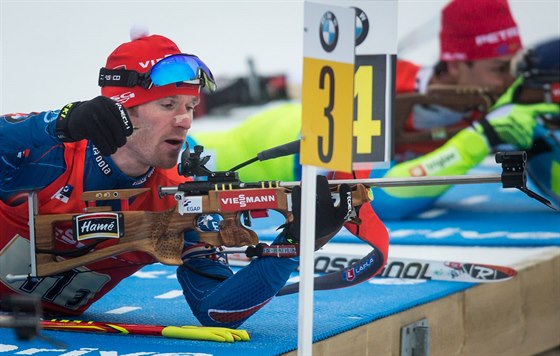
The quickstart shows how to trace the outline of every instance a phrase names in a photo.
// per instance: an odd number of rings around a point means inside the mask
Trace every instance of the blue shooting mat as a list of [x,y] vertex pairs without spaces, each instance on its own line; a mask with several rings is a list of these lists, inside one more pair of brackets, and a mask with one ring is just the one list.
[[551,209],[535,200],[530,198],[521,191],[512,189],[503,189],[496,185],[488,184],[475,187],[457,186],[450,189],[435,205],[433,209],[406,221],[385,222],[390,234],[391,244],[424,245],[487,246],[530,247],[560,245],[560,212]]
[[[66,350],[38,339],[27,341],[17,340],[12,330],[0,328],[0,354],[15,354],[32,348],[56,350],[47,354],[60,356],[66,352],[91,349],[83,355],[100,355],[103,350],[105,355],[125,355],[144,352],[149,355],[277,355],[297,349],[298,317],[298,293],[275,298],[240,327],[251,333],[251,340],[246,342],[226,343],[172,339],[160,337],[51,331],[41,331],[44,336],[66,344]],[[314,343],[324,339],[382,318],[468,288],[475,284],[459,282],[423,281],[404,281],[400,284],[380,283],[389,279],[374,278],[370,281],[350,288],[327,291],[316,291],[314,302]],[[180,286],[175,277],[175,268],[156,264],[144,268],[137,274],[127,279],[94,305],[79,319],[86,321],[114,322],[159,325],[199,325],[189,309],[180,291]]]
[[[456,185],[451,188],[437,201],[432,209],[406,220],[385,222],[390,232],[391,244],[426,245],[531,247],[560,245],[560,212],[553,210],[517,189],[503,189],[499,183],[493,184],[478,184]],[[482,165],[472,170],[469,174],[500,174],[501,172],[496,165],[488,166]],[[542,196],[535,185],[528,179],[527,188]]]
[[[503,190],[499,184],[457,185],[440,198],[432,210],[406,221],[386,222],[393,244],[451,245],[462,246],[533,246],[560,245],[560,214],[529,198],[523,193],[513,189]],[[147,355],[276,355],[297,349],[298,294],[275,298],[241,326],[250,332],[251,340],[247,342],[224,343],[170,339],[158,337],[43,331],[44,335],[67,344],[69,349],[49,352],[49,356],[72,351],[86,355],[124,355],[143,352]],[[466,289],[474,285],[469,283],[433,281],[408,281],[374,278],[367,282],[347,289],[314,292],[314,343],[321,340],[379,319]],[[158,264],[144,268],[138,273],[124,281],[83,315],[81,320],[162,325],[199,325],[186,304],[175,276],[175,268]],[[0,328],[0,354],[15,354],[32,348],[59,349],[41,340],[19,341],[11,330]],[[284,221],[280,214],[265,219],[254,219],[252,227],[263,240],[272,240],[277,234],[276,227]],[[353,236],[342,234],[335,238],[335,242],[361,242]],[[474,171],[470,173],[488,173],[488,171]]]

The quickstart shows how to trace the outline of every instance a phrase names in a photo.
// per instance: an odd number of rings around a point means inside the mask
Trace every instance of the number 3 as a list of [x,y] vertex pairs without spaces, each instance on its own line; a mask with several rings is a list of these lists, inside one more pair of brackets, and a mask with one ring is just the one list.
[[322,162],[327,163],[331,161],[333,155],[334,145],[334,119],[332,115],[332,110],[334,106],[335,86],[335,79],[333,70],[330,66],[326,66],[322,68],[320,75],[320,81],[319,85],[320,89],[325,89],[325,79],[328,75],[330,84],[329,89],[329,100],[328,105],[324,109],[324,115],[328,121],[328,132],[327,149],[327,153],[324,153],[323,146],[323,137],[321,136],[318,137],[318,147],[319,157]]

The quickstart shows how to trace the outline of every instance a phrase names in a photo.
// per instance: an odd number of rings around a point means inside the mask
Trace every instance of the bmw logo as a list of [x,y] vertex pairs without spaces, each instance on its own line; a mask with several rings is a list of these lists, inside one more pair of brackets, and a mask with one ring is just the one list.
[[356,13],[355,26],[355,45],[358,46],[364,41],[368,34],[369,30],[369,21],[367,15],[362,10],[358,8],[354,8]]
[[197,217],[196,225],[200,231],[205,232],[215,232],[219,231],[219,227],[220,223],[223,219],[222,215],[216,214],[202,214]]
[[323,48],[326,52],[332,52],[335,48],[337,44],[339,33],[338,22],[335,16],[332,12],[328,11],[322,17],[320,22],[319,35],[321,44]]

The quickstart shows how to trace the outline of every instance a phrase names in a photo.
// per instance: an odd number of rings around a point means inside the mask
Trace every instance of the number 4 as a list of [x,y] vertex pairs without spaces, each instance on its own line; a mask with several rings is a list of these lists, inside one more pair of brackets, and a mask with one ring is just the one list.
[[373,66],[360,66],[355,73],[354,82],[354,95],[357,101],[356,109],[357,107],[356,119],[353,126],[353,136],[356,137],[356,152],[359,154],[372,154],[371,137],[381,136],[381,120],[373,119],[372,115],[373,111]]

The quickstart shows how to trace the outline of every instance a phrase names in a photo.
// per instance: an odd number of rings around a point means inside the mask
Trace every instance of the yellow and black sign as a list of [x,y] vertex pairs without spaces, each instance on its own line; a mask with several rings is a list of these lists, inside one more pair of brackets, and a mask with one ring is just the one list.
[[307,4],[305,16],[304,51],[302,98],[302,119],[301,164],[311,165],[328,169],[348,172],[352,170],[352,148],[354,81],[354,25],[355,13],[353,9],[341,8],[316,4]]
[[353,162],[353,169],[370,169],[376,167],[383,168],[389,166],[392,154],[392,132],[393,110],[395,91],[394,87],[397,44],[397,26],[398,4],[396,0],[378,1],[354,0],[347,6],[352,6],[356,12],[355,83],[354,125]]
[[390,144],[392,135],[390,130],[391,112],[388,107],[394,100],[394,91],[391,80],[387,81],[387,73],[395,73],[396,57],[384,55],[357,55],[355,59],[354,97],[355,101],[354,108],[353,143],[353,169],[371,169],[373,163],[387,162],[391,154]]

